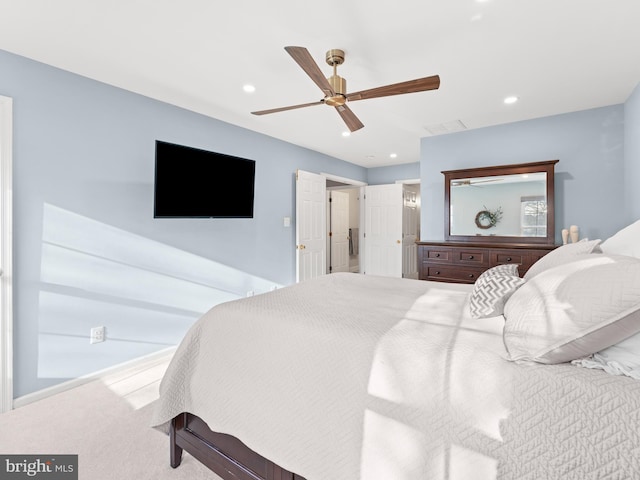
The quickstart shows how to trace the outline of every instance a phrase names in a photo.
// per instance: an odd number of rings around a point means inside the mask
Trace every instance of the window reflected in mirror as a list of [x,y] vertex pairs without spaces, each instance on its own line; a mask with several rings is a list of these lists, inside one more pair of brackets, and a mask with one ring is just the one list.
[[521,211],[520,221],[521,227],[520,236],[530,237],[545,237],[547,229],[547,204],[545,196],[541,195],[537,196],[523,196],[520,201]]

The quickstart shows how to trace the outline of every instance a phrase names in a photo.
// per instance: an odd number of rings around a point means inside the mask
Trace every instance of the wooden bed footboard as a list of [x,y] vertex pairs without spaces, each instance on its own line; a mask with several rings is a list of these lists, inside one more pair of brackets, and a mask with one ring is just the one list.
[[225,480],[306,480],[300,476],[284,469],[253,451],[236,438],[229,435],[212,432],[204,421],[191,413],[181,413],[171,421],[170,430],[170,463],[173,468],[178,467],[181,462],[183,450],[187,452]]

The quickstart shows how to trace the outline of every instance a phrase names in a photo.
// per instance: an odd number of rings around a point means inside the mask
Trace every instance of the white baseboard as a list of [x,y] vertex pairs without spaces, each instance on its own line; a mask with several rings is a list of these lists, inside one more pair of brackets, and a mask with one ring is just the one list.
[[43,389],[14,399],[13,404],[13,409],[18,408],[54,395],[80,386],[95,380],[99,380],[118,373],[128,370],[142,369],[149,364],[155,363],[164,358],[173,354],[177,347],[174,346],[114,366]]

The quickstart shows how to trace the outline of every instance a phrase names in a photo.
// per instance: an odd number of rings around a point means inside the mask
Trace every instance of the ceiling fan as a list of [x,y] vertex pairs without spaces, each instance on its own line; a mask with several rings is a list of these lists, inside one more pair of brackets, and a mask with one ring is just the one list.
[[335,108],[351,132],[365,127],[347,105],[347,102],[402,94],[419,92],[438,89],[440,84],[440,79],[438,75],[398,83],[350,93],[346,92],[346,80],[337,75],[337,66],[343,64],[345,55],[343,50],[333,49],[326,52],[326,63],[333,67],[333,76],[326,78],[306,48],[295,46],[288,46],[284,48],[322,91],[325,95],[323,99],[314,102],[266,110],[250,112],[255,115],[262,115],[317,105],[325,104]]
[[470,179],[456,180],[452,180],[451,183],[452,186],[473,186],[476,184],[494,182],[503,180],[503,178],[492,178],[494,179],[478,180]]

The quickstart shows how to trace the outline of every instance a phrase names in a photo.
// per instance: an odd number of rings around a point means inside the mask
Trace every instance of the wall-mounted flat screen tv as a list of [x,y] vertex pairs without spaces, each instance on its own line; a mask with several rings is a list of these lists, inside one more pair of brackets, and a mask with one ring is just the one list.
[[255,161],[247,159],[156,140],[155,149],[154,218],[253,218],[255,171]]

